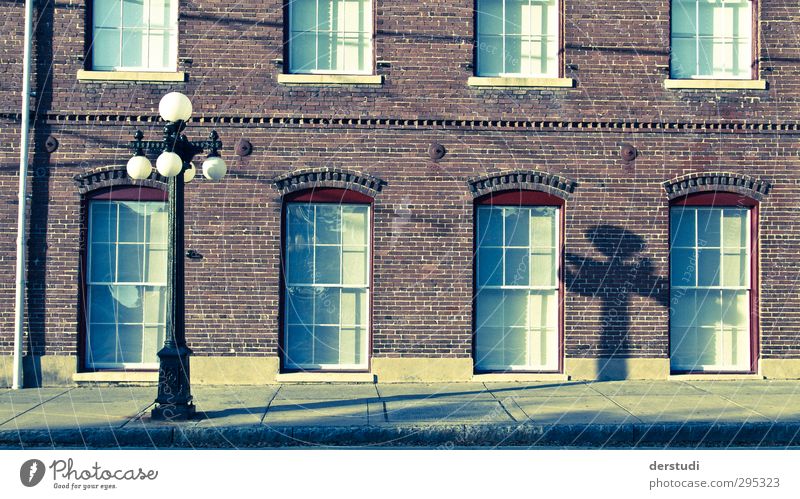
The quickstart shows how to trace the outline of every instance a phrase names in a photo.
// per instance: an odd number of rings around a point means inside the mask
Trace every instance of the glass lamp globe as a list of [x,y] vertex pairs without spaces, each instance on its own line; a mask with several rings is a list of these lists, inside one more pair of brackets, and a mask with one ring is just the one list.
[[197,171],[197,169],[193,163],[189,163],[189,164],[188,168],[184,171],[184,183],[188,183],[192,181],[196,175]]
[[127,173],[132,178],[138,180],[148,179],[152,172],[152,164],[144,155],[136,155],[129,160],[126,166]]
[[207,179],[214,180],[219,180],[227,173],[227,167],[223,159],[218,156],[210,156],[204,161],[202,166],[204,175]]
[[156,166],[157,171],[163,176],[169,178],[173,177],[179,174],[183,167],[183,163],[180,157],[173,152],[164,151],[157,159]]
[[180,120],[185,122],[191,117],[192,111],[192,105],[190,100],[183,94],[179,92],[170,92],[161,98],[159,105],[159,115],[166,121],[172,122]]

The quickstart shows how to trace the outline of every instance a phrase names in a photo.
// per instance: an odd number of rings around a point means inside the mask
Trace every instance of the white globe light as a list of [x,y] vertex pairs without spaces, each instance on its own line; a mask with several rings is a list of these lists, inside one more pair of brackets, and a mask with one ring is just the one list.
[[183,167],[183,163],[180,157],[173,152],[168,152],[164,151],[157,159],[156,166],[157,171],[163,176],[170,178],[179,174]]
[[207,179],[214,180],[219,180],[226,174],[227,170],[226,164],[222,158],[218,156],[211,156],[204,161],[202,166],[204,175]]
[[196,176],[197,170],[194,164],[193,163],[189,163],[189,167],[184,171],[184,182],[187,183],[191,182],[194,178]]
[[127,172],[130,177],[137,180],[143,180],[149,178],[152,172],[152,164],[145,156],[137,155],[129,159],[126,168]]
[[159,115],[166,121],[188,121],[192,113],[192,105],[190,100],[183,94],[179,92],[170,92],[161,98],[159,105]]

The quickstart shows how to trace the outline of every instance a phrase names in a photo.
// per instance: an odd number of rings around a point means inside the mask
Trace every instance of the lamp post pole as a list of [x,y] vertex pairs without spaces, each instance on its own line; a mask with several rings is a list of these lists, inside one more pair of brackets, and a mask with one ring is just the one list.
[[168,178],[168,245],[165,343],[158,353],[159,361],[158,395],[155,401],[157,405],[151,412],[152,419],[172,421],[189,419],[195,414],[195,407],[192,401],[190,382],[190,357],[193,351],[186,345],[185,328],[184,222],[184,183],[194,177],[191,162],[196,155],[208,150],[209,156],[203,166],[206,178],[217,179],[224,175],[226,168],[217,151],[223,147],[217,133],[212,131],[207,141],[189,141],[182,132],[187,124],[182,118],[166,123],[163,141],[143,141],[143,133],[138,130],[128,146],[136,154],[128,163],[128,173],[135,179],[149,178],[153,168],[144,156],[147,151],[161,153],[157,162],[157,171]]

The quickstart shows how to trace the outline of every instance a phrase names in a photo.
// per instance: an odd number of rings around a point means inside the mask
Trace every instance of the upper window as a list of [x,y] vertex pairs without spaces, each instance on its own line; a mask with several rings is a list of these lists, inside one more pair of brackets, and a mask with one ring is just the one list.
[[559,266],[560,244],[559,240],[560,210],[558,206],[529,205],[521,207],[519,200],[513,205],[500,205],[503,201],[496,198],[488,205],[477,205],[475,317],[475,369],[481,371],[530,370],[535,371],[556,371],[559,367],[559,300],[560,291]]
[[111,192],[91,199],[88,206],[88,230],[86,290],[86,367],[91,368],[119,368],[123,367],[156,368],[158,360],[156,353],[164,341],[166,314],[165,304],[167,253],[167,207],[164,201],[142,201],[141,198],[164,198],[164,191],[130,188]]
[[373,35],[372,4],[373,0],[289,0],[289,73],[343,74],[372,74],[372,41]]
[[477,17],[476,76],[492,76],[557,77],[559,73],[559,0],[477,0]]
[[370,205],[353,193],[355,203],[344,200],[340,193],[336,199],[322,199],[330,190],[320,189],[285,205],[284,301],[284,367],[291,369],[366,369],[368,356],[370,269]]
[[177,59],[178,0],[94,0],[92,4],[92,69],[100,71],[128,70],[135,71],[175,71]]
[[723,371],[746,372],[752,370],[752,343],[751,309],[755,291],[751,277],[753,257],[751,222],[754,209],[734,202],[722,206],[724,195],[702,194],[678,203],[671,208],[670,279],[670,326],[671,366],[673,371]]
[[671,0],[671,77],[678,79],[698,78],[703,79],[751,79],[753,74],[753,30],[755,10],[752,0]]

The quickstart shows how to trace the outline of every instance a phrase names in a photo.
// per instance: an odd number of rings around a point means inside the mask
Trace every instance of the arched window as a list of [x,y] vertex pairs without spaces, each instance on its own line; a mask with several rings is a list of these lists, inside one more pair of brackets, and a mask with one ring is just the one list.
[[475,238],[474,353],[476,371],[559,371],[561,367],[561,304],[563,294],[561,274],[563,199],[544,192],[520,190],[493,192],[475,200]]
[[674,199],[670,204],[670,333],[671,371],[676,372],[755,372],[758,351],[757,334],[757,237],[758,203],[754,199],[737,193],[719,192],[701,192]]
[[283,369],[290,370],[366,370],[368,365],[370,318],[371,258],[371,197],[353,190],[323,187],[291,193],[284,196],[283,223],[283,294],[282,333]]
[[164,343],[166,311],[165,304],[167,265],[167,215],[166,192],[159,189],[131,185],[108,187],[88,192],[85,198],[86,242],[84,255],[82,323],[85,331],[82,353],[84,367],[90,369],[124,368],[145,369],[157,369],[158,363],[157,352]]

